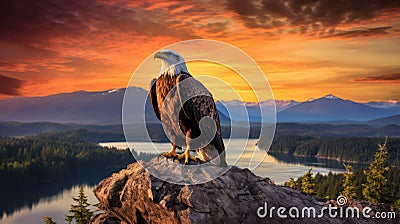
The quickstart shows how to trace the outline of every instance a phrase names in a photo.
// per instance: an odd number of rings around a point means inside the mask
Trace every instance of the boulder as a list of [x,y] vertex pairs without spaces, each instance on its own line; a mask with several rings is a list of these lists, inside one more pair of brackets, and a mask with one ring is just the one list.
[[[159,179],[150,174],[144,167],[155,166],[161,166],[167,171],[172,168],[176,161],[161,157],[157,157],[147,162],[141,161],[128,165],[127,168],[113,174],[104,180],[93,190],[99,201],[98,207],[105,212],[98,215],[92,220],[92,224],[121,223],[243,223],[399,223],[400,213],[389,206],[382,204],[374,204],[363,201],[349,200],[348,204],[341,208],[336,201],[330,201],[314,197],[290,188],[276,185],[271,179],[257,176],[247,169],[231,166],[227,172],[215,179],[202,184],[192,185],[183,185],[173,184]],[[359,218],[340,218],[339,214],[335,217],[330,217],[327,210],[329,206],[336,209],[345,211],[347,207],[356,207],[361,210],[367,206],[371,208],[371,214],[384,211],[394,211],[397,219],[376,219],[363,217],[361,213]],[[324,216],[315,218],[308,217],[308,211],[315,209],[317,217],[324,210]],[[294,218],[289,216],[290,208],[297,208],[299,216]],[[280,210],[282,215],[287,215],[287,218],[277,216],[280,207],[284,207],[286,211]],[[302,217],[302,211],[306,206],[305,215]],[[292,214],[296,215],[296,209],[292,209]],[[221,168],[216,166],[209,170]],[[174,170],[170,172],[180,172]]]

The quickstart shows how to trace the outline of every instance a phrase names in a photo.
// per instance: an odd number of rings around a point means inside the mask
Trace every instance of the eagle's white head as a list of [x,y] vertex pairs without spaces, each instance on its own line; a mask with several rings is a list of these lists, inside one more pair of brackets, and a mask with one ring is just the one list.
[[182,73],[186,73],[189,74],[188,70],[186,66],[184,58],[176,52],[171,50],[164,50],[157,52],[154,56],[154,58],[158,58],[161,59],[162,63],[161,67],[160,74],[164,74],[172,76],[177,76]]

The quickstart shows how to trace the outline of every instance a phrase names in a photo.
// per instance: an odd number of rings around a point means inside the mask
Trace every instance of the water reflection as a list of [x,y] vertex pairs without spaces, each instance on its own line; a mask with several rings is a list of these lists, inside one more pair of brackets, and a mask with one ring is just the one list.
[[344,167],[343,163],[350,165],[352,165],[353,169],[353,170],[364,169],[368,167],[368,164],[364,163],[364,164],[360,163],[346,162],[341,162],[336,160],[319,158],[315,157],[305,157],[295,156],[290,154],[274,153],[270,152],[269,154],[281,162],[291,164],[301,164],[307,166],[321,167],[332,168],[341,170],[345,170]]
[[0,194],[0,223],[4,224],[13,223],[43,223],[42,218],[44,216],[49,216],[59,223],[65,223],[64,218],[70,208],[70,204],[74,203],[72,197],[78,195],[80,185],[84,185],[85,194],[88,195],[89,203],[92,204],[96,204],[97,200],[91,191],[101,180],[110,175],[114,170],[99,170],[95,172],[87,173],[82,173],[79,175],[65,180],[52,183],[46,183],[33,187],[27,188],[23,190],[2,192]]

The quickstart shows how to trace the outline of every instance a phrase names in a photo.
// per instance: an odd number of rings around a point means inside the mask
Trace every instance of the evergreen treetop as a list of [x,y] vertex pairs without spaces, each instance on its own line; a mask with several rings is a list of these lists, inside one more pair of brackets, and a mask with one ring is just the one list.
[[88,208],[90,205],[88,202],[87,196],[84,193],[84,189],[82,185],[81,184],[79,191],[78,197],[73,197],[73,200],[78,203],[75,205],[71,205],[71,209],[69,210],[70,214],[71,215],[67,215],[65,220],[70,224],[73,220],[75,220],[77,224],[88,224],[93,216],[93,212]]
[[362,192],[365,199],[371,202],[378,203],[390,203],[391,201],[390,186],[387,175],[390,168],[387,159],[388,151],[386,145],[387,141],[382,145],[378,144],[378,150],[375,152],[373,161],[370,164],[368,169],[364,171],[365,176],[366,178],[366,182],[363,186],[363,190]]
[[343,190],[340,194],[348,198],[353,198],[353,199],[357,197],[357,188],[354,181],[354,174],[350,171],[352,171],[352,167],[353,166],[344,164],[344,166],[346,170],[347,171],[343,173],[344,177],[343,182]]
[[312,172],[311,173],[312,169],[311,167],[301,178],[301,187],[302,191],[306,193],[311,195],[315,194],[315,187],[314,178]]

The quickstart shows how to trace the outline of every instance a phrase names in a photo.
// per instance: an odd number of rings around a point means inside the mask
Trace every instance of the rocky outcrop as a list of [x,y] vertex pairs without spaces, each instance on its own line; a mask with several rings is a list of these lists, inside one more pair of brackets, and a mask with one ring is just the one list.
[[[164,167],[167,171],[175,161],[158,156],[147,163],[141,161],[130,165],[125,169],[113,174],[101,182],[94,190],[95,194],[99,201],[98,207],[105,212],[97,216],[91,222],[97,224],[104,223],[368,223],[399,223],[400,214],[396,211],[397,219],[375,219],[363,217],[361,213],[359,218],[340,218],[339,214],[335,217],[330,217],[328,213],[328,205],[340,212],[336,202],[319,199],[289,188],[276,185],[268,178],[264,178],[254,175],[249,169],[243,169],[233,166],[223,175],[206,183],[194,185],[178,185],[163,181],[151,175],[143,166],[155,165]],[[367,206],[371,208],[369,215],[384,211],[391,211],[389,206],[381,204],[371,204],[367,202],[351,201],[349,207],[354,206],[361,210]],[[308,207],[316,211],[317,217],[324,210],[323,217],[307,218],[308,210],[303,207]],[[294,206],[299,212],[299,218],[290,218],[290,210]],[[287,218],[279,217],[278,213],[289,216]],[[296,209],[292,209],[292,214],[296,215]],[[285,211],[277,210],[281,207],[285,208]],[[302,210],[306,211],[302,217]],[[341,208],[345,211],[346,207]]]

